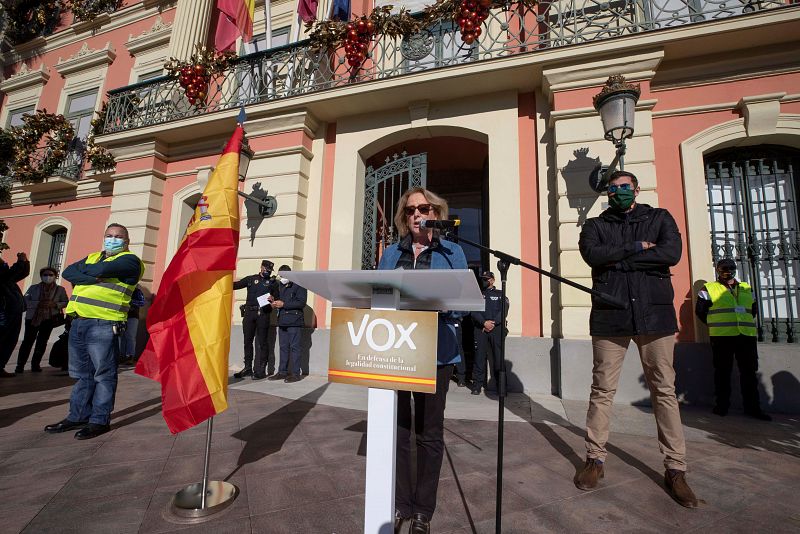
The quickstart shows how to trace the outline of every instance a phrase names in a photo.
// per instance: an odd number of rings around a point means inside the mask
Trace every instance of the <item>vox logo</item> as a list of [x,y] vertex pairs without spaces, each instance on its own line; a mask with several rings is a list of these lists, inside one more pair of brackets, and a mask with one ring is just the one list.
[[[367,345],[375,352],[383,352],[390,349],[399,349],[405,344],[411,350],[416,350],[416,346],[412,338],[412,333],[419,324],[413,321],[408,326],[390,321],[384,318],[376,318],[370,319],[370,314],[364,314],[357,330],[353,321],[347,321],[347,327],[353,347],[361,344],[362,339],[366,340]],[[376,337],[381,341],[376,343]]]

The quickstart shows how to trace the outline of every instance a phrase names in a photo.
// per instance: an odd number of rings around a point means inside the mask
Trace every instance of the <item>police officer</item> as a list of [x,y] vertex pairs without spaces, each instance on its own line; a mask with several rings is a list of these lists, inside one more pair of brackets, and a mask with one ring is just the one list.
[[[482,292],[485,300],[485,312],[472,312],[471,316],[475,327],[475,338],[477,345],[475,360],[473,368],[473,378],[472,395],[479,395],[486,379],[486,360],[490,363],[492,378],[495,378],[495,372],[500,354],[502,336],[506,333],[503,309],[501,304],[502,292],[494,286],[495,282],[495,276],[491,271],[482,272],[481,279]],[[510,301],[506,298],[505,307],[507,312]]]
[[[237,378],[243,378],[247,376],[252,376],[253,380],[261,380],[274,373],[275,361],[274,352],[269,350],[268,337],[270,317],[272,308],[269,304],[263,306],[259,304],[258,298],[266,295],[270,301],[277,293],[277,287],[275,279],[271,276],[274,263],[268,260],[262,260],[259,274],[247,276],[233,283],[234,290],[247,288],[247,296],[245,304],[240,307],[243,319],[242,323],[244,339],[244,368],[233,376]],[[254,339],[256,343],[255,367],[253,367],[254,354],[253,349]]]
[[759,398],[757,372],[758,366],[756,317],[758,313],[757,305],[750,285],[736,280],[736,264],[734,260],[726,258],[719,261],[716,266],[717,281],[706,283],[698,295],[695,312],[699,319],[708,325],[713,358],[716,405],[712,412],[720,416],[726,416],[729,408],[731,391],[730,382],[734,358],[737,362],[740,376],[740,384],[745,414],[768,422],[772,418],[761,410]]
[[280,349],[280,360],[278,373],[269,377],[269,381],[283,379],[288,383],[296,382],[302,379],[300,363],[301,353],[301,335],[304,324],[304,310],[307,300],[307,290],[285,278],[280,277],[281,272],[292,271],[288,265],[282,265],[279,269],[279,283],[278,296],[272,305],[278,310],[277,324]]

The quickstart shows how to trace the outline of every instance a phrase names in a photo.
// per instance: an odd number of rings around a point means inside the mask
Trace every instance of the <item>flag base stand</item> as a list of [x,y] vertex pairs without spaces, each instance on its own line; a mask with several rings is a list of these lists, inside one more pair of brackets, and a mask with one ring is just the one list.
[[203,481],[189,485],[176,493],[172,500],[171,511],[177,516],[187,518],[202,518],[218,513],[230,506],[239,494],[239,489],[233,484],[223,481],[209,481],[208,478],[212,431],[213,427],[213,417],[208,419],[203,477]]
[[202,498],[203,494],[202,483],[194,483],[177,492],[173,498],[171,510],[175,515],[186,518],[200,518],[215,514],[225,509],[233,503],[239,492],[238,488],[234,485],[223,481],[208,481],[205,496],[205,505],[203,505]]

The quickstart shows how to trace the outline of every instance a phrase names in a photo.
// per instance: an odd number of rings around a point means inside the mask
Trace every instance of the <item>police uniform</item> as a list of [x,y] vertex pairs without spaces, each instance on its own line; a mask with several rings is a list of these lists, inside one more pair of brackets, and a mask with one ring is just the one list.
[[[242,305],[243,315],[242,325],[244,338],[244,369],[234,375],[240,378],[252,374],[258,379],[274,373],[275,363],[274,350],[270,350],[269,335],[269,326],[272,307],[268,305],[263,307],[259,305],[258,298],[267,295],[277,296],[277,287],[275,279],[269,276],[273,266],[272,262],[265,260],[262,264],[268,271],[265,276],[259,274],[247,276],[233,283],[233,289],[247,289],[246,303]],[[253,345],[255,339],[256,344],[255,363]]]
[[[485,302],[485,312],[472,312],[471,316],[474,323],[474,328],[476,344],[476,353],[472,376],[473,380],[473,391],[480,392],[481,387],[484,387],[487,376],[486,369],[487,358],[491,369],[492,378],[495,378],[495,371],[500,355],[502,336],[506,330],[503,318],[502,291],[494,287],[482,290]],[[484,323],[488,320],[494,321],[496,327],[490,332],[484,332]],[[480,275],[482,279],[487,280],[495,277],[492,272],[487,271]],[[506,312],[508,308],[508,301],[506,297]]]
[[708,325],[713,358],[716,403],[713,411],[719,415],[725,415],[729,409],[731,389],[730,382],[734,358],[738,364],[743,405],[745,413],[762,419],[770,419],[761,411],[758,387],[757,327],[755,318],[758,311],[751,287],[747,283],[736,281],[731,285],[715,281],[706,283],[698,295],[695,314]]

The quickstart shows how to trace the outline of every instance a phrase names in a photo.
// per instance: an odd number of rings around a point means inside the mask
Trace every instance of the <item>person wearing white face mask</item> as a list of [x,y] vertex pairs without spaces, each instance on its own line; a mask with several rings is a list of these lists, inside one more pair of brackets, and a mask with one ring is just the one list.
[[[307,290],[285,278],[279,278],[278,297],[272,303],[272,307],[278,310],[277,324],[280,350],[279,372],[271,376],[267,380],[283,380],[288,383],[296,382],[302,379],[300,362],[301,358],[301,332],[304,325],[304,311],[307,301]],[[290,266],[282,265],[279,269],[279,274],[291,270]]]
[[41,372],[40,362],[43,356],[51,333],[54,327],[61,323],[63,316],[63,311],[68,302],[66,291],[62,286],[56,284],[57,270],[51,267],[45,267],[40,270],[41,283],[30,286],[24,296],[26,307],[25,329],[23,341],[20,345],[15,373],[19,374],[23,372],[32,348],[35,346],[31,363],[31,371],[36,372]]
[[65,312],[72,318],[69,339],[69,375],[77,380],[72,390],[68,416],[60,422],[46,426],[44,430],[49,433],[59,433],[80,428],[74,437],[81,440],[94,438],[110,430],[110,415],[113,410],[117,381],[117,368],[118,336],[123,334],[133,293],[144,272],[144,263],[128,249],[129,239],[127,228],[113,222],[105,230],[102,251],[94,253],[66,268],[62,277],[73,284],[74,289]]

